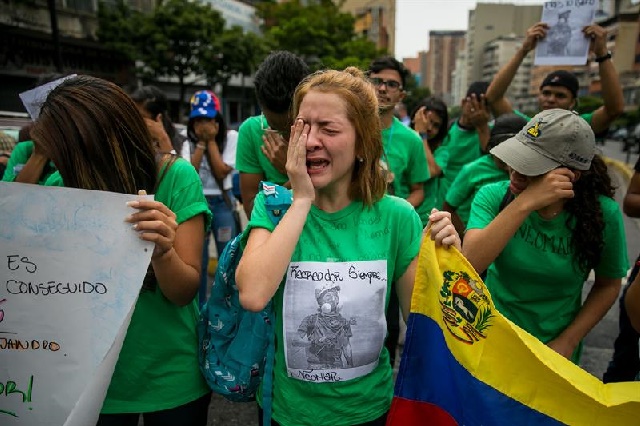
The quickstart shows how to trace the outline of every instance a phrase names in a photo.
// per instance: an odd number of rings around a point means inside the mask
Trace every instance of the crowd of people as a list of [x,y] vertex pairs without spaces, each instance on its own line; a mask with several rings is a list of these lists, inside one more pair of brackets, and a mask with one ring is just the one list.
[[[367,70],[356,69],[311,71],[303,59],[286,50],[270,53],[256,72],[253,85],[261,113],[246,119],[236,131],[228,129],[221,101],[213,91],[199,91],[192,95],[185,134],[181,134],[170,121],[166,95],[155,86],[144,86],[128,94],[114,84],[91,76],[66,78],[49,93],[39,115],[15,146],[2,139],[3,180],[132,194],[155,194],[152,200],[142,198],[131,205],[138,211],[127,218],[141,238],[156,244],[97,425],[137,425],[141,414],[146,425],[206,425],[211,393],[198,368],[196,325],[199,309],[207,296],[210,234],[218,253],[244,229],[237,216],[241,208],[248,218],[246,246],[235,275],[243,308],[259,312],[272,300],[276,315],[276,351],[273,378],[272,425],[384,425],[391,401],[401,319],[409,315],[418,254],[423,237],[460,250],[484,279],[500,312],[561,355],[579,364],[582,340],[616,302],[629,267],[624,228],[606,165],[595,149],[595,135],[604,132],[623,111],[622,91],[606,48],[606,31],[595,24],[583,29],[599,68],[604,106],[587,115],[574,113],[580,83],[569,71],[554,71],[543,80],[538,98],[541,112],[530,118],[515,109],[504,95],[525,57],[546,34],[548,26],[541,23],[530,27],[521,48],[491,82],[473,81],[461,103],[460,116],[450,121],[447,104],[435,96],[424,99],[409,113],[403,103],[409,71],[392,56],[374,59]],[[640,280],[637,264],[621,300],[621,331],[605,381],[635,380],[639,372]],[[292,189],[293,202],[276,227],[269,217],[259,185],[264,180]],[[640,217],[640,161],[625,198],[624,214]],[[291,271],[329,271],[340,279],[310,283]],[[583,285],[593,270],[596,279],[584,303],[581,298]],[[302,374],[311,369],[330,379]]]

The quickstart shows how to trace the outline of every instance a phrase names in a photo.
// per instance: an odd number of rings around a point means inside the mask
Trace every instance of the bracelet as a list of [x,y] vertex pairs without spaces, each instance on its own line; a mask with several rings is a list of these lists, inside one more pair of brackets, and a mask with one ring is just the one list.
[[608,51],[605,55],[596,57],[595,56],[594,61],[597,63],[601,63],[612,58],[612,54],[611,51]]
[[206,150],[206,144],[201,142],[199,142],[198,144],[197,142],[196,148],[204,150]]

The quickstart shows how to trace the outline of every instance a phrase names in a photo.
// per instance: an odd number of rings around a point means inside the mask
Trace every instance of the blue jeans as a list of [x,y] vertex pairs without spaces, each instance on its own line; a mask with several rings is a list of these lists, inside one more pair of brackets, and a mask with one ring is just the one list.
[[[202,260],[201,279],[199,291],[199,302],[200,306],[204,305],[207,296],[208,282],[209,245],[210,235],[213,234],[219,258],[227,243],[233,239],[239,232],[232,209],[226,204],[221,194],[215,196],[206,196],[207,201],[212,215],[212,220],[210,232],[206,232],[203,250]],[[232,202],[235,202],[233,195],[229,192]]]

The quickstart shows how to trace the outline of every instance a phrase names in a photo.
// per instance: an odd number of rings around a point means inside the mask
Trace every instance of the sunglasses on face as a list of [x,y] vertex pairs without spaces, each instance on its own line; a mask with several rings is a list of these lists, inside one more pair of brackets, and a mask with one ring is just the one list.
[[384,85],[388,88],[386,89],[396,90],[400,89],[402,87],[400,83],[394,80],[385,80],[381,78],[375,77],[370,77],[369,80],[375,87],[379,87],[383,85]]

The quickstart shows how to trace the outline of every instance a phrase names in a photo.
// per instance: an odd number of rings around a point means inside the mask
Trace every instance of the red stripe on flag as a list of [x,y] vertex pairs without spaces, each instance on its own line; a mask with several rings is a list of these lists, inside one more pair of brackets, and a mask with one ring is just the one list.
[[458,426],[458,424],[450,414],[441,408],[431,403],[394,397],[391,406],[386,426],[422,426],[426,425],[435,426]]

